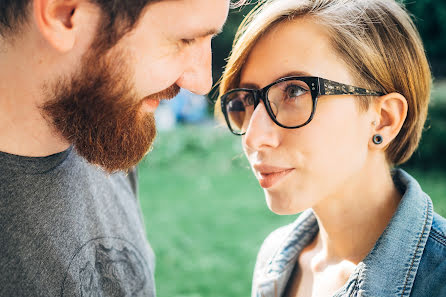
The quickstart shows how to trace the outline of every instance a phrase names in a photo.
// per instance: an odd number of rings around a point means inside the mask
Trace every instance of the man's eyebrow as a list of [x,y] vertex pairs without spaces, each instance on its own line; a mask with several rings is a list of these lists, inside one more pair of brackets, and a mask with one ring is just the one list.
[[203,38],[209,36],[214,36],[220,34],[222,32],[222,28],[214,28],[207,31],[196,34],[196,38]]

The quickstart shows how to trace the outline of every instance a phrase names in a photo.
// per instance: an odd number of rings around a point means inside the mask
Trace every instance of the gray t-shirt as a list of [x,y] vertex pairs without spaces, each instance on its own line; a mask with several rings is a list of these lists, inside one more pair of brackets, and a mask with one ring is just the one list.
[[109,175],[95,166],[89,164],[76,153],[74,149],[70,148],[65,151],[48,157],[36,158],[18,156],[0,152],[0,296],[5,297],[24,296],[28,297],[77,296],[99,297],[118,296],[155,296],[154,277],[154,257],[153,252],[147,241],[141,211],[137,198],[137,180],[136,171],[127,175],[120,173]]

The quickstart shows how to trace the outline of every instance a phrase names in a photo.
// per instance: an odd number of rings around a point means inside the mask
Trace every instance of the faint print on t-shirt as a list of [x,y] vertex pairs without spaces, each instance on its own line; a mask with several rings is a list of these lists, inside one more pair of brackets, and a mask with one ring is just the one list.
[[148,283],[147,279],[150,274],[148,274],[149,268],[135,247],[125,240],[116,238],[101,238],[92,240],[80,248],[71,262],[61,290],[61,296],[92,297],[130,297],[147,296],[147,292],[151,292],[146,287]]

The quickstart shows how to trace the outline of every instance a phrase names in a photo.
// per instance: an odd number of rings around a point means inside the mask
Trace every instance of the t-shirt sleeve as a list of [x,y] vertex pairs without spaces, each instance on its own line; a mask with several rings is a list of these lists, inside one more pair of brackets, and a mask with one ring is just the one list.
[[138,198],[139,191],[138,190],[138,167],[136,166],[129,170],[127,178],[128,178],[133,192],[135,196],[136,197]]

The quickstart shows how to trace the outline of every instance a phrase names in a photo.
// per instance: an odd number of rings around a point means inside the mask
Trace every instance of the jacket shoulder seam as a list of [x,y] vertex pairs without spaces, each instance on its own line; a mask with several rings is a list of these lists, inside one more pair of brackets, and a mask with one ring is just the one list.
[[406,289],[408,285],[409,281],[410,274],[413,268],[416,257],[417,257],[418,251],[420,247],[421,241],[423,237],[423,234],[425,234],[426,227],[429,216],[429,205],[427,202],[426,209],[426,214],[424,219],[423,228],[421,233],[418,239],[418,243],[417,243],[415,251],[411,261],[409,269],[405,279],[404,286],[401,295],[400,294],[401,297],[405,295]]
[[441,232],[437,230],[433,227],[432,228],[430,234],[431,235],[430,237],[434,240],[446,247],[446,239],[445,235],[441,233]]

